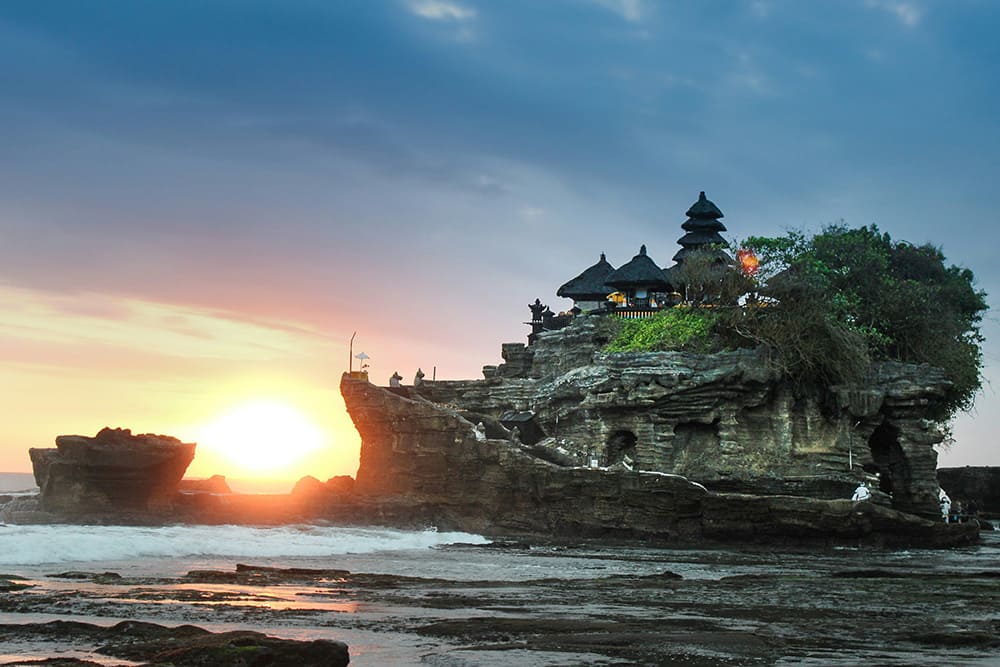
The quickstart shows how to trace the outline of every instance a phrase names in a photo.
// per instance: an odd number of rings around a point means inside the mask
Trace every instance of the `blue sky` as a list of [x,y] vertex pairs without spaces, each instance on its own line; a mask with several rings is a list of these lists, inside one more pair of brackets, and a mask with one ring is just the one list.
[[[676,250],[685,211],[702,189],[722,208],[731,237],[774,234],[843,220],[848,226],[876,223],[896,239],[939,244],[950,261],[972,269],[989,295],[998,294],[995,167],[1000,156],[999,6],[988,1],[860,0],[856,2],[654,2],[650,0],[552,0],[548,2],[247,0],[52,2],[8,0],[0,6],[0,287],[21,304],[48,299],[51,326],[66,312],[125,323],[137,300],[300,335],[328,358],[321,363],[270,357],[268,370],[314,366],[309,381],[334,393],[348,338],[356,330],[377,378],[437,366],[442,377],[477,377],[481,364],[497,362],[500,342],[523,339],[527,304],[539,296],[557,311],[570,305],[554,296],[555,289],[605,253],[620,266],[645,242],[653,259],[665,265]],[[1000,463],[988,418],[1000,405],[989,382],[973,417],[960,420],[946,464]],[[18,369],[7,395],[23,397],[29,365],[60,350],[22,351],[27,330],[0,315],[1,364]],[[193,369],[170,362],[181,354],[159,349],[150,370],[179,384],[227,380],[251,362],[234,353],[230,366]],[[995,315],[985,322],[987,378],[998,377]],[[129,418],[108,389],[104,422]],[[43,437],[27,427],[7,440]],[[70,371],[39,368],[34,370],[55,379]],[[79,363],[78,380],[98,370]],[[219,335],[187,328],[196,339]]]

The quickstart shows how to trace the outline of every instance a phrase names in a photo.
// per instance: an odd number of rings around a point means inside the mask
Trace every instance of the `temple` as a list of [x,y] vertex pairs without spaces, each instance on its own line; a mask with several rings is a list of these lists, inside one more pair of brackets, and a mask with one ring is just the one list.
[[[556,296],[573,299],[575,312],[608,312],[624,318],[644,318],[684,301],[688,281],[683,263],[695,253],[708,250],[710,263],[720,271],[733,266],[733,259],[725,250],[730,246],[721,235],[727,228],[718,220],[725,215],[702,191],[698,199],[686,212],[688,218],[681,226],[686,233],[676,242],[682,247],[673,257],[675,264],[666,268],[661,267],[649,256],[645,243],[629,262],[617,269],[607,261],[605,254],[601,253],[599,261],[562,285],[556,292]],[[543,321],[533,310],[531,343],[541,331],[556,329],[562,320]]]
[[704,191],[702,191],[697,202],[691,206],[687,212],[688,220],[681,226],[687,233],[676,241],[683,247],[674,255],[673,260],[680,264],[692,253],[708,246],[712,248],[720,260],[731,262],[731,257],[722,249],[729,246],[719,232],[726,231],[726,227],[718,220],[725,216],[720,209],[711,201],[707,199]]
[[615,271],[615,267],[607,262],[605,255],[602,251],[598,262],[584,270],[581,274],[562,285],[557,291],[556,296],[573,299],[575,306],[584,311],[594,310],[602,307],[607,300],[607,296],[615,290],[608,285],[607,278]]

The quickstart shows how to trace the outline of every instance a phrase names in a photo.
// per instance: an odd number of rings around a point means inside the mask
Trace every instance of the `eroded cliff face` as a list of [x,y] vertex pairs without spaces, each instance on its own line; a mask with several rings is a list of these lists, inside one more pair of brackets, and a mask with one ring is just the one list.
[[426,400],[414,392],[384,388],[344,376],[340,385],[346,404],[362,438],[360,465],[350,502],[353,515],[393,524],[422,522],[444,528],[491,534],[581,537],[637,537],[676,541],[842,542],[941,546],[967,543],[975,539],[976,529],[962,524],[951,525],[901,512],[873,502],[717,493],[676,474],[561,465],[537,457],[532,447],[511,438],[488,438],[458,409]]
[[642,470],[681,475],[714,490],[762,494],[787,494],[828,499],[849,497],[861,477],[873,478],[897,510],[933,517],[938,514],[935,446],[944,439],[938,425],[926,419],[929,407],[941,399],[948,384],[942,371],[931,367],[894,363],[876,364],[864,386],[833,386],[802,394],[782,380],[756,351],[744,350],[704,355],[677,352],[601,354],[605,339],[599,317],[583,317],[566,329],[542,334],[532,348],[504,345],[504,355],[514,366],[502,365],[485,380],[427,383],[410,391],[431,401],[493,418],[511,410],[533,412],[540,428],[562,448],[608,466],[624,459]]

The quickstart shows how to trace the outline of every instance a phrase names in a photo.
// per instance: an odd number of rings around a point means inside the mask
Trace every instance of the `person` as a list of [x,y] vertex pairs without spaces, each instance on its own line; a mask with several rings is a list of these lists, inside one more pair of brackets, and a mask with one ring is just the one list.
[[959,523],[962,519],[962,502],[957,500],[952,503],[951,508],[951,523]]
[[414,384],[415,387],[420,386],[423,384],[425,374],[423,372],[419,367],[415,375]]
[[966,516],[973,518],[978,518],[979,509],[978,505],[974,499],[970,499],[966,504]]
[[947,493],[942,488],[939,492],[939,502],[943,518],[946,524],[948,523],[951,509],[951,500]]
[[401,387],[402,376],[398,372],[394,372],[394,373],[390,378],[390,387]]
[[872,494],[866,483],[862,480],[855,490],[851,500],[856,501],[862,501],[869,500]]
[[476,424],[475,429],[475,437],[477,441],[483,442],[487,440],[486,431],[483,421],[481,421]]

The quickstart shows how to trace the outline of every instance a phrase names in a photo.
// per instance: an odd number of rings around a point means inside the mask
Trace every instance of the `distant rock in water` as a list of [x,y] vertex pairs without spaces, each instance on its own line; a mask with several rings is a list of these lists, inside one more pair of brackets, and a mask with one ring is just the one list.
[[173,437],[149,434],[133,435],[129,429],[104,428],[95,437],[64,435],[56,437],[56,448],[33,448],[29,450],[36,481],[41,491],[41,506],[45,511],[60,515],[74,515],[115,512],[166,512],[171,510],[181,480],[195,453],[195,443],[184,443]]
[[178,490],[182,492],[224,494],[231,494],[232,491],[226,480],[225,476],[216,474],[206,479],[182,479],[179,484]]

